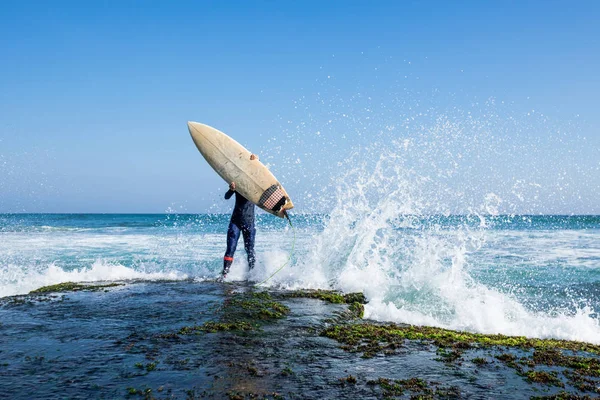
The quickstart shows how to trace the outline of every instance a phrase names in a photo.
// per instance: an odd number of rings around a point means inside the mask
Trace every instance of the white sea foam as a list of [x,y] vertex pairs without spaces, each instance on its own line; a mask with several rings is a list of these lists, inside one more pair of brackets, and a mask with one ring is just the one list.
[[[324,230],[313,237],[296,265],[276,275],[268,284],[288,288],[322,288],[331,287],[345,291],[363,291],[370,301],[365,310],[365,317],[377,320],[428,325],[486,333],[498,333],[546,338],[551,337],[600,343],[600,321],[585,297],[576,300],[570,309],[555,309],[550,301],[542,308],[529,307],[511,292],[517,288],[495,287],[474,278],[473,271],[501,267],[492,263],[502,252],[523,259],[522,268],[551,266],[561,260],[576,266],[590,265],[589,259],[598,256],[597,236],[579,232],[537,232],[532,234],[510,233],[510,238],[499,238],[499,233],[490,229],[493,223],[488,214],[497,214],[502,200],[497,194],[484,193],[476,202],[476,189],[466,201],[463,191],[445,183],[444,176],[452,176],[460,180],[461,163],[457,157],[455,166],[442,168],[444,157],[436,147],[425,143],[416,149],[402,141],[390,140],[386,145],[353,154],[352,159],[366,160],[358,165],[349,165],[345,176],[339,179],[330,218]],[[465,223],[449,228],[423,222],[423,218],[432,214],[451,215],[454,205],[462,202],[472,203],[466,208],[481,221],[478,227]],[[410,165],[427,164],[426,168],[405,167],[411,151],[423,159]],[[573,248],[574,242],[582,246],[576,252]],[[499,253],[495,249],[503,239],[511,239],[499,245]],[[259,277],[267,276],[269,271],[263,271]],[[599,263],[595,260],[591,264],[597,268]]]
[[88,267],[83,267],[78,269],[66,270],[54,263],[49,264],[45,269],[28,272],[21,267],[12,265],[8,265],[4,272],[0,285],[0,297],[21,294],[25,294],[35,289],[45,286],[52,285],[64,282],[97,282],[101,281],[156,280],[178,280],[187,279],[186,275],[176,271],[166,272],[148,272],[131,268],[118,264],[108,262],[101,260],[97,260]]

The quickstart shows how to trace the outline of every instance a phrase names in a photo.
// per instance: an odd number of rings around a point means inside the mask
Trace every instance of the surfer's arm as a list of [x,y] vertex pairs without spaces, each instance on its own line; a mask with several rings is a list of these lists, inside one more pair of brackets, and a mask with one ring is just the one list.
[[231,182],[229,188],[229,189],[225,194],[225,199],[228,200],[232,196],[235,191],[236,187],[235,182]]

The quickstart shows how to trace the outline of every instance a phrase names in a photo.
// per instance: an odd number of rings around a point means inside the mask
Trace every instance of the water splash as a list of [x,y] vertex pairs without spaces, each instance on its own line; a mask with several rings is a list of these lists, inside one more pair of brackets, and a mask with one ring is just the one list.
[[[331,287],[347,291],[364,291],[370,300],[366,310],[366,318],[491,333],[572,339],[600,343],[600,322],[592,305],[598,302],[587,297],[571,298],[570,306],[557,306],[549,301],[535,304],[518,295],[527,283],[510,280],[495,286],[478,278],[477,272],[498,266],[491,263],[486,265],[482,254],[489,250],[488,239],[496,234],[495,226],[505,212],[511,217],[516,210],[536,210],[543,194],[550,203],[568,184],[543,185],[560,167],[543,170],[537,163],[544,160],[527,158],[525,150],[537,142],[511,143],[502,135],[514,122],[505,124],[497,115],[493,118],[458,120],[446,117],[434,118],[431,125],[421,125],[416,132],[398,133],[393,128],[378,136],[374,143],[356,148],[339,165],[340,175],[335,177],[331,196],[321,195],[322,203],[330,205],[331,211],[324,231],[317,235],[294,270],[279,279],[279,284],[288,287]],[[522,263],[509,266],[518,271],[531,267]],[[544,286],[548,277],[542,275],[536,284]],[[540,257],[546,250],[539,248],[533,258]],[[453,224],[443,223],[457,215]],[[513,162],[504,168],[506,161]]]

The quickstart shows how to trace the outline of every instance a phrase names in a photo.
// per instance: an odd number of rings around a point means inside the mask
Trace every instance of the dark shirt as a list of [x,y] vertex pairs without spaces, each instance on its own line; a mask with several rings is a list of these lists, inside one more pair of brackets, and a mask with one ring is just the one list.
[[[235,192],[236,196],[235,205],[231,218],[231,222],[238,224],[238,225],[253,226],[255,218],[255,205],[240,194]],[[233,195],[234,191],[228,190],[225,194],[225,199],[229,199]]]

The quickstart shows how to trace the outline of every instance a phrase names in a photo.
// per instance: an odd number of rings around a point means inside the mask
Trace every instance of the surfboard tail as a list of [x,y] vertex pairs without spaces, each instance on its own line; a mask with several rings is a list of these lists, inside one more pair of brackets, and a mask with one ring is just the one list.
[[271,186],[263,192],[257,205],[266,211],[279,217],[284,218],[284,211],[293,208],[293,204],[285,191],[279,183],[278,183]]

